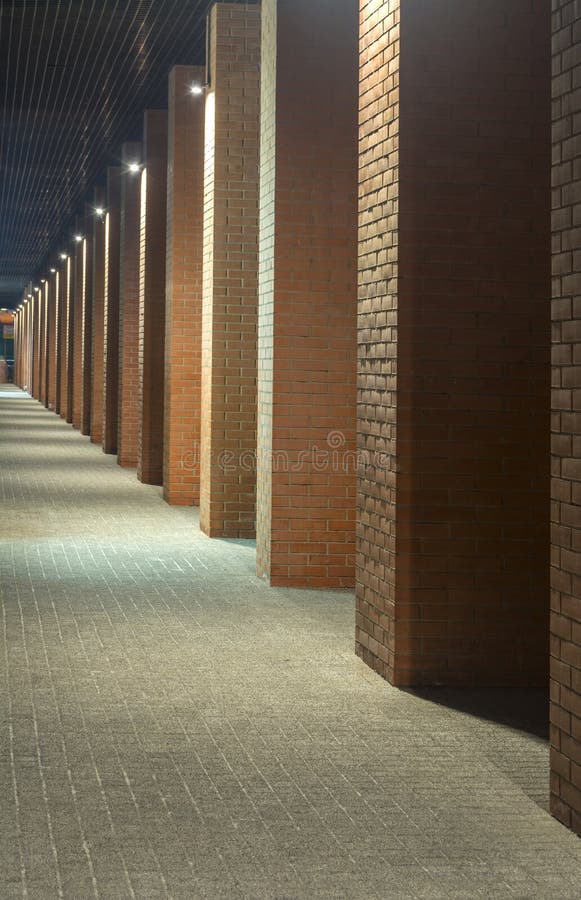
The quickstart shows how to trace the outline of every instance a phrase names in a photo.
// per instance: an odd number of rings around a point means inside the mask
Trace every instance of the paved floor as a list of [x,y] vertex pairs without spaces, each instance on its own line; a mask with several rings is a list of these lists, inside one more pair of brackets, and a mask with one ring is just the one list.
[[353,598],[350,593],[270,590],[254,576],[254,549],[249,542],[210,541],[199,533],[195,511],[166,507],[157,488],[146,487],[59,419],[21,393],[0,387],[0,567],[2,587],[0,829],[0,899],[103,898],[415,898],[581,898],[581,842],[547,815],[547,745],[536,720],[537,694],[432,692],[422,696],[396,691],[368,670],[353,654]]

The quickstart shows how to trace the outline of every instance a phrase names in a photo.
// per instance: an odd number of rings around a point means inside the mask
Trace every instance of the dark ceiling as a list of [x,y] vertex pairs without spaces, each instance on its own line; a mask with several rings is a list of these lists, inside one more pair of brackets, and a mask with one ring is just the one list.
[[0,0],[0,306],[14,306],[28,280],[34,277],[67,228],[70,220],[93,185],[102,177],[106,165],[117,160],[121,142],[138,136],[143,109],[166,106],[168,70],[175,64],[203,64],[205,49],[205,16],[213,0]]

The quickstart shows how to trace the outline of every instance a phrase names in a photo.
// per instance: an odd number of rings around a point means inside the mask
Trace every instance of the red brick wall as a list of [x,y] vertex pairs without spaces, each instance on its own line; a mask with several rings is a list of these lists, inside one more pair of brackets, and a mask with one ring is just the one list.
[[139,409],[139,255],[140,233],[140,173],[133,173],[128,170],[128,163],[141,161],[141,143],[125,143],[122,149],[122,158],[124,165],[121,177],[120,262],[119,293],[120,314],[119,321],[119,394],[118,427],[118,461],[121,466],[136,467],[137,459]]
[[93,241],[94,213],[92,205],[85,205],[84,230],[85,239],[83,243],[82,260],[81,311],[82,318],[81,333],[81,372],[82,376],[80,428],[83,435],[90,435],[91,407],[92,355],[92,324],[93,284]]
[[212,8],[209,21],[210,31],[211,90],[206,99],[205,139],[202,376],[201,470],[200,526],[210,536],[249,537],[255,534],[256,356],[258,222],[259,69],[260,57],[260,9],[258,5],[219,3]]
[[546,0],[519,2],[460,0],[401,5],[397,2],[378,4],[361,2],[359,437],[361,454],[358,505],[357,650],[367,663],[398,684],[445,683],[546,684],[548,656],[548,316],[549,26]]
[[168,503],[178,505],[199,505],[200,490],[199,469],[201,408],[201,331],[204,143],[204,95],[193,96],[188,88],[194,83],[202,85],[205,80],[205,68],[178,66],[171,71],[169,82],[166,298],[164,439],[164,497]]
[[67,418],[68,401],[69,391],[68,387],[69,379],[68,375],[71,319],[69,302],[70,296],[69,288],[70,280],[70,270],[71,264],[69,258],[65,261],[60,261],[59,268],[59,311],[60,315],[59,336],[59,386],[58,411],[62,418]]
[[579,140],[576,134],[581,107],[578,86],[581,75],[581,56],[579,38],[581,31],[581,8],[572,0],[557,0],[553,4],[553,279],[552,318],[553,322],[552,466],[551,673],[551,808],[556,817],[581,835],[581,489],[581,413],[579,407],[581,380],[581,260],[579,252],[579,212],[581,201],[581,187],[578,177]]
[[163,475],[164,372],[165,342],[166,237],[167,219],[167,112],[163,110],[147,110],[144,119],[143,160],[140,235],[140,276],[139,359],[140,413],[138,427],[138,479],[145,483],[162,485]]
[[355,465],[357,306],[357,0],[336,4],[306,0],[267,0],[263,5],[261,173],[261,250],[259,336],[259,469],[257,531],[259,573],[278,585],[311,586],[348,586],[354,584],[355,524]]
[[55,269],[49,275],[49,318],[48,345],[49,351],[47,397],[47,407],[52,411],[57,411],[58,358],[59,318],[58,298],[59,292],[59,274]]
[[103,450],[107,453],[117,454],[118,436],[119,383],[119,301],[120,245],[121,195],[122,170],[118,167],[109,167],[107,171],[107,210],[105,220],[104,280],[103,344]]
[[106,208],[106,193],[102,188],[96,188],[94,194],[92,234],[93,247],[92,284],[92,314],[91,333],[92,341],[91,350],[92,354],[90,392],[90,434],[92,442],[100,444],[103,439],[103,402],[104,380],[104,290],[105,268],[105,214],[99,215],[96,210]]
[[84,270],[85,247],[84,234],[84,221],[81,217],[77,217],[75,225],[75,236],[83,237],[83,241],[77,242],[75,237],[72,254],[72,297],[73,319],[73,344],[72,353],[73,357],[72,382],[72,423],[75,429],[81,429],[83,381],[83,330]]
[[44,405],[46,401],[47,373],[47,360],[48,338],[47,329],[48,321],[47,317],[48,291],[46,279],[42,279],[40,290],[38,295],[39,313],[39,366],[38,399]]
[[38,400],[40,395],[39,387],[40,381],[40,361],[41,339],[41,299],[40,292],[34,288],[32,302],[32,333],[33,337],[32,346],[32,396]]

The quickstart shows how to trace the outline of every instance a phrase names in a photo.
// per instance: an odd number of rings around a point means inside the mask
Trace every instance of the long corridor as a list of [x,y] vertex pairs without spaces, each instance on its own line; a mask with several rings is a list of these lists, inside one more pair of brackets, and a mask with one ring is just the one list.
[[[26,394],[7,386],[0,387],[0,553],[2,608],[1,900],[196,898],[579,898],[581,894],[581,843],[547,814],[548,746],[527,708],[532,692],[414,694],[393,689],[358,660],[353,651],[353,596],[348,592],[272,590],[254,575],[254,548],[251,542],[210,540],[199,532],[195,510],[167,507],[158,488],[147,487]],[[521,722],[502,723],[504,705],[520,710]]]

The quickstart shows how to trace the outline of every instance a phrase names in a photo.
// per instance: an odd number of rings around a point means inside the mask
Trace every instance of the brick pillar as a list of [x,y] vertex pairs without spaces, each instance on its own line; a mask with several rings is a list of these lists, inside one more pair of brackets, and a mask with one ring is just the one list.
[[93,231],[95,214],[92,205],[86,205],[83,226],[84,238],[82,248],[82,267],[81,298],[80,306],[82,319],[81,330],[81,389],[80,412],[80,430],[83,435],[90,435],[91,407],[92,355],[92,316],[93,294]]
[[38,296],[39,320],[39,354],[38,361],[39,365],[38,386],[38,399],[44,406],[45,402],[47,378],[47,317],[48,289],[46,279],[42,279],[40,289]]
[[119,289],[120,245],[121,189],[121,168],[109,167],[107,171],[107,199],[105,221],[103,342],[103,450],[107,453],[117,454],[118,432],[119,384]]
[[552,412],[552,474],[551,667],[551,810],[557,818],[581,835],[581,419],[579,399],[581,392],[581,265],[578,214],[581,202],[581,185],[578,178],[578,151],[577,124],[581,110],[581,100],[577,86],[581,77],[581,8],[571,0],[556,0],[553,4],[553,289],[552,309],[553,329],[552,365],[553,375]]
[[125,143],[122,149],[123,171],[121,177],[120,267],[119,363],[118,461],[121,466],[137,467],[137,457],[139,404],[139,368],[138,364],[139,336],[139,256],[140,234],[140,172],[131,172],[128,166],[141,161],[141,143]]
[[103,404],[104,382],[104,314],[105,256],[105,239],[106,223],[105,219],[106,195],[104,188],[96,188],[94,192],[94,210],[92,234],[93,257],[92,274],[92,356],[90,394],[90,436],[92,442],[101,444],[103,440]]
[[73,325],[72,287],[73,261],[68,254],[62,262],[60,284],[60,309],[62,313],[61,342],[60,358],[61,362],[60,389],[60,415],[68,422],[72,422],[72,399]]
[[357,651],[368,664],[397,685],[440,684],[546,685],[548,656],[548,419],[549,163],[549,20],[546,0],[512,5],[503,1],[445,0],[438,3],[361,2],[359,366],[359,422]]
[[141,179],[139,332],[139,405],[137,474],[141,482],[162,485],[163,471],[164,371],[165,337],[165,287],[167,204],[167,112],[163,110],[147,110],[144,117],[143,168]]
[[266,0],[262,7],[261,183],[259,323],[257,554],[258,573],[277,585],[312,586],[348,586],[354,584],[356,367],[357,327],[357,0],[332,5],[304,0]]
[[48,386],[47,391],[47,405],[49,410],[57,412],[57,396],[59,353],[59,308],[58,304],[59,292],[59,273],[55,267],[50,272],[49,280],[49,330],[48,334],[49,352]]
[[259,64],[260,60],[260,7],[256,5],[217,3],[209,13],[211,88],[206,98],[204,203],[201,467],[200,526],[210,536],[249,537],[255,534],[256,354],[258,219]]
[[44,392],[46,380],[46,292],[45,290],[46,280],[42,278],[40,289],[38,294],[39,328],[38,379],[38,398],[39,402],[44,403]]
[[72,423],[74,428],[81,429],[83,379],[82,374],[83,342],[83,301],[85,245],[84,238],[84,221],[79,215],[75,221],[75,232],[72,256],[71,300],[73,312],[73,323],[72,327],[73,339],[72,355],[73,359],[72,368]]
[[177,66],[171,71],[169,82],[168,145],[166,332],[164,428],[164,497],[168,503],[178,505],[199,505],[200,495],[199,469],[201,404],[201,349],[204,151],[204,97],[191,95],[190,89],[193,84],[203,85],[205,78],[205,68]]
[[32,394],[33,398],[39,400],[40,362],[40,297],[40,292],[36,287],[33,288],[32,311]]

